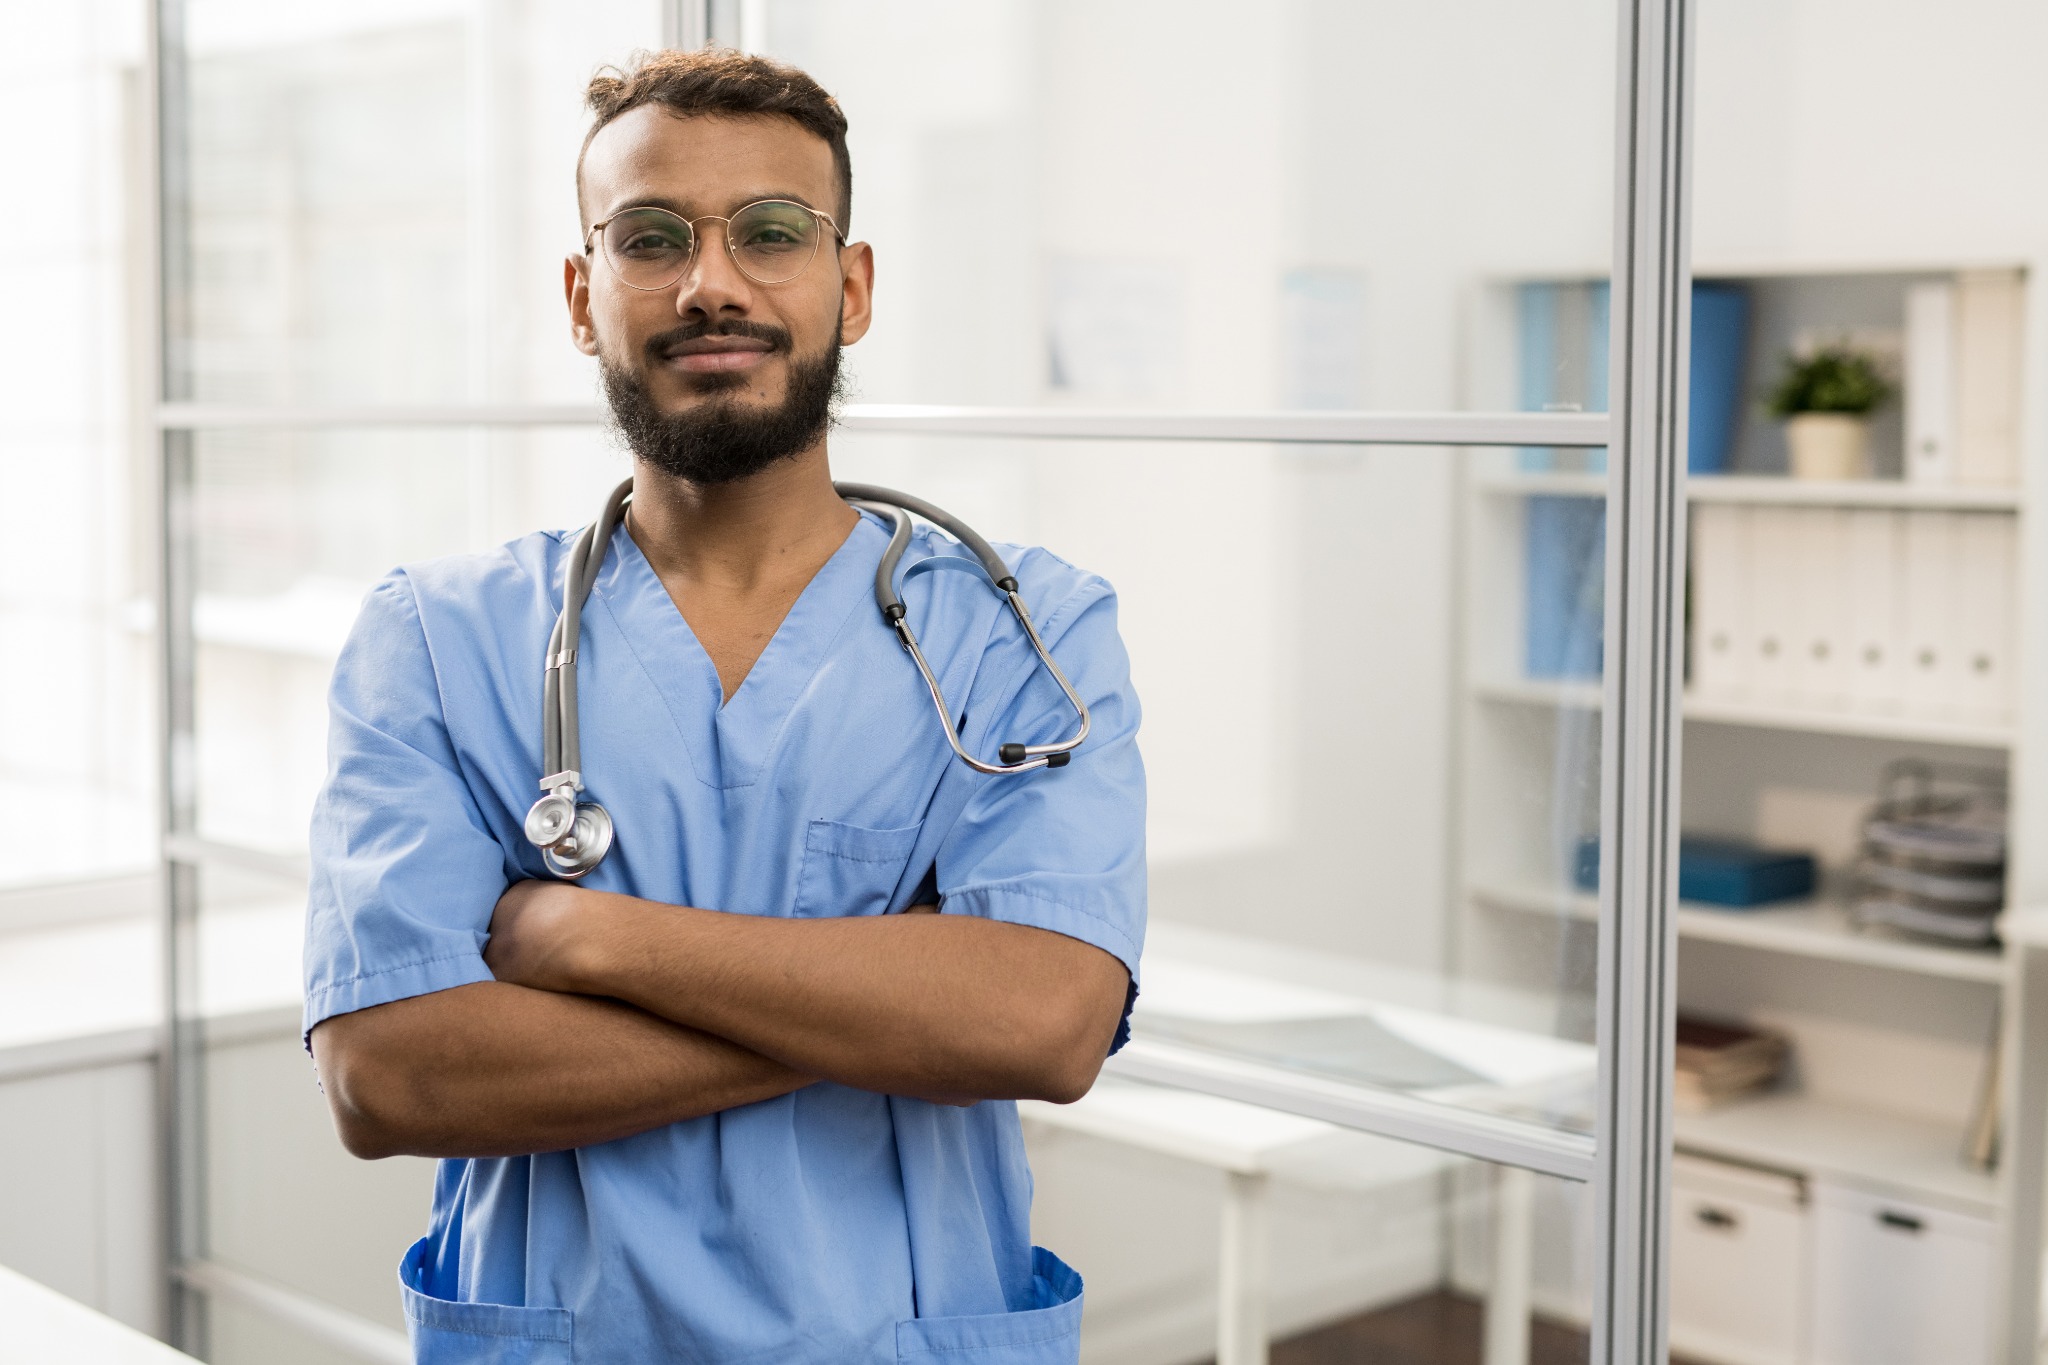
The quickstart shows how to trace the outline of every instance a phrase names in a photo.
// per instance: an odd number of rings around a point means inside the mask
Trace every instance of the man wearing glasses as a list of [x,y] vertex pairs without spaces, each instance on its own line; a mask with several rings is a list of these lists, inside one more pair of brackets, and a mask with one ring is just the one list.
[[[991,777],[953,760],[919,677],[873,607],[872,581],[889,533],[834,494],[826,453],[841,352],[870,326],[872,250],[846,239],[852,181],[839,106],[802,72],[732,52],[662,53],[590,85],[594,123],[578,171],[585,241],[564,269],[572,337],[599,361],[610,410],[635,462],[635,497],[585,604],[580,651],[583,767],[617,824],[616,848],[583,883],[550,880],[520,824],[533,798],[542,660],[563,590],[569,532],[394,571],[369,597],[334,678],[329,777],[314,818],[306,1028],[343,1141],[358,1156],[441,1156],[430,1226],[399,1272],[417,1358],[432,1361],[1026,1364],[1077,1359],[1080,1279],[1029,1239],[1030,1180],[1012,1098],[1076,1099],[1124,1032],[1144,923],[1143,776],[1134,742],[1138,716],[1108,585],[1039,550],[1004,552],[1046,638],[1094,717],[1090,737],[1065,768]],[[924,574],[909,610],[969,742],[1048,741],[1073,714],[997,597],[963,573]],[[922,530],[911,555],[941,557],[958,548]]]

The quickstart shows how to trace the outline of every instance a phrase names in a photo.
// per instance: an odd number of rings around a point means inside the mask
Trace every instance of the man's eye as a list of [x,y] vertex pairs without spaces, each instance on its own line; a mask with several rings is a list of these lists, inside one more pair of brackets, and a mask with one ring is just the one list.
[[684,250],[683,246],[672,238],[655,232],[643,232],[629,238],[619,248],[627,254],[640,255]]

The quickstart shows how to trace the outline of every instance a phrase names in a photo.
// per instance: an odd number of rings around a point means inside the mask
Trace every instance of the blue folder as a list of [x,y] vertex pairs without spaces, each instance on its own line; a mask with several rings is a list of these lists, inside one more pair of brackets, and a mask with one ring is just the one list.
[[[1689,836],[1680,838],[1679,891],[1680,900],[1733,908],[1748,908],[1812,895],[1817,881],[1816,861],[1810,854],[1765,848],[1740,840]],[[1600,843],[1596,835],[1579,841],[1573,878],[1580,890],[1595,891],[1598,886]]]

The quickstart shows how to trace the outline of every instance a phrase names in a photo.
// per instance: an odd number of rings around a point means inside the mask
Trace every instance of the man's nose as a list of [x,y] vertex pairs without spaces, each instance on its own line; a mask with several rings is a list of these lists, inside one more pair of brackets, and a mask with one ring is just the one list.
[[715,219],[704,223],[692,260],[677,285],[676,309],[679,315],[685,317],[696,315],[713,318],[729,313],[746,313],[751,307],[751,281],[737,269],[727,245],[726,224]]

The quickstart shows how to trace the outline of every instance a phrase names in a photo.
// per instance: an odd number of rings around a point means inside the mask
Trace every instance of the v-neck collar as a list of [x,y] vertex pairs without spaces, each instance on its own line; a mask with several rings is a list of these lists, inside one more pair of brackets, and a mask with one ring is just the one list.
[[733,695],[726,699],[713,662],[623,523],[615,530],[606,562],[593,589],[593,599],[602,601],[646,676],[660,694],[688,749],[699,779],[719,789],[751,785],[774,748],[789,714],[832,652],[838,637],[863,605],[873,613],[872,576],[888,538],[878,520],[863,512],[847,537],[807,583]]

